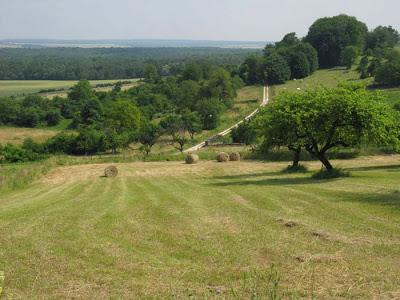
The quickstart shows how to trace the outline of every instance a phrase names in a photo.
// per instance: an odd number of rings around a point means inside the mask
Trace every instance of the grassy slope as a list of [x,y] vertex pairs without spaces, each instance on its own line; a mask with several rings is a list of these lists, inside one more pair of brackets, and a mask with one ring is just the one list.
[[[222,164],[206,162],[191,166],[178,163],[139,163],[118,165],[121,175],[114,179],[100,178],[105,165],[92,165],[65,167],[55,170],[29,188],[0,194],[0,269],[5,271],[5,298],[188,298],[189,296],[213,299],[220,288],[226,298],[248,299],[257,290],[259,296],[267,296],[272,283],[268,281],[271,265],[275,265],[281,277],[279,291],[299,297],[333,299],[341,298],[380,299],[400,297],[400,193],[398,183],[400,179],[399,156],[358,159],[346,162],[354,176],[334,181],[316,182],[309,179],[310,174],[294,175],[279,173],[286,164],[246,162]],[[282,225],[277,219],[296,221],[298,225],[291,228]],[[318,169],[320,164],[312,163],[313,169]]]
[[[285,84],[272,87],[272,94],[276,95],[284,91],[295,91],[299,88],[303,90],[321,85],[322,86],[332,87],[336,87],[338,83],[343,82],[352,82],[361,81],[359,78],[359,74],[353,69],[349,71],[342,68],[335,68],[331,69],[319,70],[312,75],[304,79],[294,81],[294,80],[286,82]],[[400,102],[400,88],[393,88],[389,89],[379,89],[387,98],[386,103],[392,106]],[[372,83],[372,79],[366,79],[365,82],[368,83]]]
[[329,87],[336,87],[338,83],[343,82],[359,81],[359,75],[356,71],[352,70],[346,70],[342,68],[334,68],[332,69],[317,70],[313,75],[301,80],[292,80],[282,85],[274,86],[272,90],[273,95],[276,95],[283,91],[295,91],[299,88],[303,90],[321,85]]
[[[41,90],[48,89],[67,89],[75,85],[77,81],[61,81],[53,80],[55,81],[47,80],[0,80],[0,96],[6,96],[27,94],[36,93]],[[90,81],[93,86],[99,84],[114,83],[125,79],[121,79],[119,80],[98,80]],[[127,79],[130,80],[135,80],[133,79]]]

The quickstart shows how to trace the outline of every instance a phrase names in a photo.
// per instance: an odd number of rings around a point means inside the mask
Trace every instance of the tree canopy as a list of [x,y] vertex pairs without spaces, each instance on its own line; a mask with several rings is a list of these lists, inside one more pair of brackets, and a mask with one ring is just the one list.
[[319,62],[320,66],[326,68],[340,65],[343,52],[347,46],[353,46],[361,50],[364,48],[366,42],[368,30],[367,26],[353,17],[345,15],[338,15],[340,16],[322,18],[313,23],[305,39],[305,41],[310,43],[318,52]]
[[320,88],[302,92],[291,92],[283,93],[276,98],[269,107],[264,110],[257,120],[259,130],[264,138],[264,147],[287,147],[297,155],[301,149],[305,149],[314,157],[320,160],[327,170],[334,168],[327,157],[329,150],[336,147],[352,147],[364,142],[390,146],[398,149],[400,132],[395,112],[389,107],[382,103],[380,94],[369,92],[357,86],[342,86],[336,89]]

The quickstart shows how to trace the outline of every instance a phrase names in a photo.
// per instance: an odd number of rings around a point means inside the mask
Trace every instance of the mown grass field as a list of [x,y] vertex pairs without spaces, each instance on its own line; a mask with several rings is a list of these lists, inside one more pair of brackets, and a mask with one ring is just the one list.
[[[40,80],[0,80],[0,96],[18,96],[40,92],[41,90],[56,89],[69,89],[78,82],[76,81]],[[125,81],[125,79],[119,79],[120,80],[98,80],[90,81],[91,85],[95,86],[99,84],[108,84],[115,83],[119,81]],[[55,93],[47,93],[51,97],[56,95],[61,96],[66,95],[66,92],[57,92]],[[135,79],[126,79],[130,81],[135,81]],[[99,88],[102,89],[108,89],[106,88]],[[43,95],[46,96],[47,94]]]
[[[163,299],[279,299],[278,297],[297,299],[398,299],[400,295],[400,156],[379,156],[334,162],[352,172],[352,177],[329,181],[317,181],[310,179],[311,173],[289,174],[280,172],[287,163],[244,162],[221,164],[209,161],[194,165],[172,162],[117,164],[121,174],[115,180],[100,177],[106,165],[85,165],[58,167],[29,186],[15,190],[2,190],[0,197],[0,268],[5,274],[3,297],[7,299],[64,299],[128,298]],[[6,174],[17,172],[19,178],[30,175],[29,168],[38,169],[37,165],[22,165],[17,167],[3,166],[0,170],[3,180],[9,180]],[[306,164],[313,170],[320,169],[320,164],[312,162]]]

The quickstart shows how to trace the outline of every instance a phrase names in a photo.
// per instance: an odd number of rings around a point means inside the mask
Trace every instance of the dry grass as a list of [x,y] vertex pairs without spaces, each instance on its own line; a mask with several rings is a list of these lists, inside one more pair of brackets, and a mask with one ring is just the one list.
[[[154,299],[177,298],[233,298],[248,299],[256,293],[259,298],[268,298],[273,290],[282,298],[355,299],[389,299],[398,295],[400,283],[400,195],[398,183],[400,179],[400,156],[381,156],[334,162],[352,173],[351,177],[319,183],[311,179],[311,174],[289,174],[281,172],[288,163],[241,162],[221,164],[211,161],[202,161],[195,165],[187,165],[183,162],[164,162],[116,164],[120,172],[118,177],[112,180],[102,178],[105,164],[59,167],[27,189],[0,194],[0,270],[4,270],[6,278],[4,293],[5,298],[149,298]],[[314,172],[320,168],[320,163],[310,162],[306,166]],[[284,226],[290,220],[295,226]]]
[[[9,96],[13,95],[18,96],[26,94],[38,93],[39,91],[49,89],[69,89],[78,82],[76,81],[69,81],[47,80],[0,80],[0,96]],[[115,82],[121,81],[130,80],[134,81],[136,79],[121,79],[117,80],[94,80],[90,81],[91,85],[94,86],[100,84],[117,83]],[[59,92],[60,96],[65,95],[65,92]],[[50,96],[53,93],[49,93]],[[104,89],[103,87],[99,89]],[[106,88],[109,89],[109,87]]]
[[0,144],[5,144],[9,143],[18,145],[23,143],[24,138],[31,138],[37,142],[43,142],[49,138],[57,134],[57,131],[48,129],[26,128],[4,127],[0,127]]

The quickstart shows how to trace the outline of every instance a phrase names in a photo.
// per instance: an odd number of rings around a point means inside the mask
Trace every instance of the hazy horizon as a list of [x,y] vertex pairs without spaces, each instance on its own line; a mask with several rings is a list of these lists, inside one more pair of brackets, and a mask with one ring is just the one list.
[[15,0],[0,2],[0,39],[105,40],[180,40],[207,41],[278,41],[287,32],[297,32],[300,37],[306,34],[309,27],[317,18],[342,14],[353,15],[368,25],[370,29],[380,25],[391,25],[400,31],[400,21],[397,15],[400,8],[400,2],[393,0],[383,0],[379,2],[372,0],[339,0],[335,1],[317,0],[282,0],[278,2],[267,0],[249,0],[245,2],[238,0],[202,1],[180,0],[163,1],[159,0],[149,0],[145,2],[134,0],[116,0],[111,3],[105,0]]

